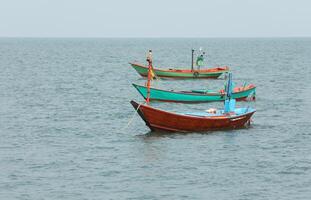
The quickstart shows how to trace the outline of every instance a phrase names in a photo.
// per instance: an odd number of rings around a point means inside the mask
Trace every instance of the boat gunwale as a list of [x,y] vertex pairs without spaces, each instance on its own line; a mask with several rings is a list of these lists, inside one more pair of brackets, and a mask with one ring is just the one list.
[[[131,103],[133,105],[132,101],[133,102],[139,106],[139,110],[143,113],[144,112],[140,109],[144,108],[154,110],[161,113],[161,112],[167,114],[173,115],[184,118],[197,119],[201,119],[206,120],[210,119],[215,120],[222,120],[227,119],[231,120],[237,118],[238,118],[252,114],[256,112],[256,110],[252,108],[252,110],[243,114],[232,116],[228,115],[212,116],[195,116],[179,113],[166,111],[161,109],[155,108],[151,106],[141,104],[136,102],[137,101],[132,100]],[[145,120],[149,122],[147,119]]]

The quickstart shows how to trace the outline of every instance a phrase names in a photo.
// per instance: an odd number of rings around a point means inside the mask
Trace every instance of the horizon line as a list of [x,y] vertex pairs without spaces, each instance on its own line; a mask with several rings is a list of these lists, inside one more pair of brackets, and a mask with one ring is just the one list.
[[311,36],[220,36],[218,37],[214,36],[198,37],[190,36],[192,37],[184,36],[173,37],[169,36],[167,37],[157,36],[150,36],[144,37],[146,36],[139,37],[135,36],[123,37],[101,36],[92,36],[88,37],[84,36],[0,36],[1,39],[5,38],[20,39],[259,39],[280,38],[311,38]]

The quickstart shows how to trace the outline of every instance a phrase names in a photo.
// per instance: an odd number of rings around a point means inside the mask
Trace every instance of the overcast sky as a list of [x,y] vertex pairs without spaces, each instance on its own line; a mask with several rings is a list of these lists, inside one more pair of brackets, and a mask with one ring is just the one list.
[[0,37],[311,37],[311,0],[152,0],[39,0],[0,0]]

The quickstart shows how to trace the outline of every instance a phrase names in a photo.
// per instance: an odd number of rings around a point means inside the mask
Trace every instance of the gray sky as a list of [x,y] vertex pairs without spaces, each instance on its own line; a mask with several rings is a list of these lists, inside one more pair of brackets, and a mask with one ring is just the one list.
[[311,0],[186,0],[81,0],[0,0],[0,37],[296,37],[300,36],[305,37],[311,37]]

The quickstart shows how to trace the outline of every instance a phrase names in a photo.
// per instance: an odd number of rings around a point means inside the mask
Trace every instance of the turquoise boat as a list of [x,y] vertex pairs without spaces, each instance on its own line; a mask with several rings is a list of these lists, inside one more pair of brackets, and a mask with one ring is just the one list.
[[[190,103],[198,103],[216,101],[224,101],[226,95],[224,90],[217,91],[207,90],[198,90],[184,91],[164,90],[150,87],[150,100],[157,101],[173,102]],[[248,85],[234,88],[231,98],[238,100],[255,99],[255,93],[256,87],[252,84]],[[147,87],[135,84],[132,84],[138,91],[143,97],[145,100],[147,97]]]

